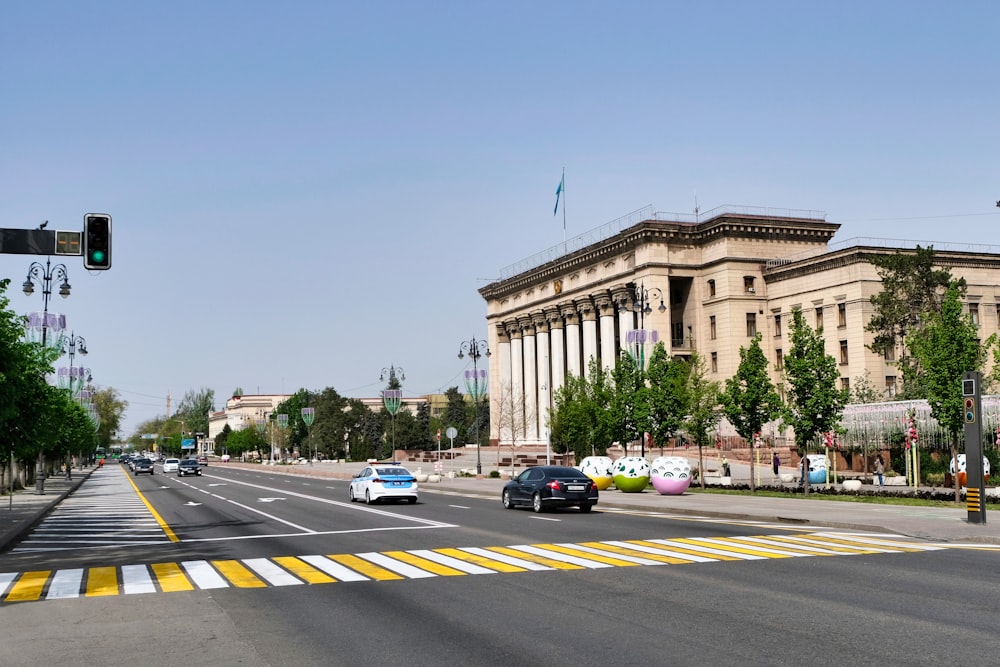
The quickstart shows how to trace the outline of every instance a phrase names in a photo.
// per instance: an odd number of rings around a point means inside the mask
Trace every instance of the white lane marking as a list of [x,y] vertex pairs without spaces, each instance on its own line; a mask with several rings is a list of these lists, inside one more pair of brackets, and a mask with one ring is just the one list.
[[439,576],[435,574],[421,569],[376,552],[367,552],[365,553],[355,554],[359,557],[368,560],[400,575],[411,578],[426,578]]
[[540,571],[553,570],[555,568],[541,564],[483,548],[473,547],[460,549],[463,551],[495,560],[531,571]]
[[537,520],[548,521],[559,522],[562,520],[560,519],[547,517],[535,516],[534,515],[530,517],[529,518]]
[[665,563],[661,561],[623,554],[609,550],[604,550],[580,544],[568,543],[563,543],[558,545],[564,547],[608,558],[612,558],[642,565],[661,565]]
[[488,574],[499,573],[495,570],[486,568],[442,554],[429,550],[409,550],[410,553],[426,559],[464,572],[468,574]]
[[592,569],[614,567],[607,563],[598,562],[576,557],[571,555],[545,549],[529,545],[517,545],[508,548],[534,554],[551,559],[578,565]]
[[469,506],[455,505],[448,505],[448,507],[463,509],[470,509],[470,507]]
[[240,561],[253,570],[263,578],[270,584],[274,586],[303,585],[304,582],[295,577],[279,566],[266,558],[257,558],[253,559],[247,559]]
[[197,561],[186,561],[181,564],[198,588],[204,589],[228,588],[229,584],[206,560],[199,560]]
[[318,555],[300,556],[300,559],[304,561],[340,581],[367,581],[369,578],[334,561],[324,556]]

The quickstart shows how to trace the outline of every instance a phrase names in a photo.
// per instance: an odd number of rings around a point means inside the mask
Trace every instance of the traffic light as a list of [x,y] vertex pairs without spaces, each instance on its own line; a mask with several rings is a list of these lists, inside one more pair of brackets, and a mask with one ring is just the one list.
[[108,270],[111,266],[111,216],[106,214],[86,214],[84,222],[84,267],[93,270]]

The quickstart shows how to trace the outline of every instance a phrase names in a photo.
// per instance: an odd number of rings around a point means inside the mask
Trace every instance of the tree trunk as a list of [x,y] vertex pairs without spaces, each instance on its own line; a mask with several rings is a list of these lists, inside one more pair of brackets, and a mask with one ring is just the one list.
[[704,490],[705,488],[705,473],[703,453],[703,448],[701,444],[698,445],[699,459],[699,477],[701,489]]
[[952,460],[955,464],[955,472],[953,477],[955,497],[954,498],[956,503],[961,503],[961,486],[959,480],[959,473],[957,455],[957,436],[954,436],[950,447]]
[[750,463],[749,467],[750,473],[750,488],[752,493],[756,491],[755,480],[755,457],[756,451],[752,440],[751,439],[750,458]]

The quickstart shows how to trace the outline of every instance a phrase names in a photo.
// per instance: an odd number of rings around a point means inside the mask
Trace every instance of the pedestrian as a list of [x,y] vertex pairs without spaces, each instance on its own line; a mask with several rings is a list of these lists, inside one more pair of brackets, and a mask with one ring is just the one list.
[[772,460],[773,474],[776,479],[778,475],[780,467],[780,458],[776,451],[773,455]]
[[884,465],[883,460],[881,455],[879,455],[876,460],[874,466],[874,470],[876,475],[878,479],[878,483],[879,487],[884,487]]
[[730,466],[727,457],[723,454],[721,461],[722,471],[722,475],[726,477],[731,477]]

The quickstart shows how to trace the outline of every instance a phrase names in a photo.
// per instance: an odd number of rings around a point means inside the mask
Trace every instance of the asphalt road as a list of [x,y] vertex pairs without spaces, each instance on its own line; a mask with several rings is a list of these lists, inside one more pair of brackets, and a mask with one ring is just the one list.
[[[202,477],[105,475],[80,489],[15,549],[0,556],[0,573],[36,572],[45,586],[8,585],[0,620],[6,629],[0,664],[216,665],[440,665],[602,665],[611,662],[682,665],[737,661],[742,665],[825,664],[993,664],[998,604],[994,579],[1000,552],[895,538],[737,520],[685,520],[664,515],[597,508],[589,515],[572,510],[543,514],[503,510],[498,499],[471,494],[423,492],[420,504],[367,505],[348,502],[347,481],[298,478],[266,472],[210,466]],[[64,599],[54,593],[78,572],[87,583],[110,571],[120,578],[112,590],[88,589]],[[242,585],[212,585],[203,568],[207,561]],[[347,568],[327,582],[303,562]],[[157,580],[146,589],[137,588],[143,574]],[[238,579],[238,566],[251,577]]]

